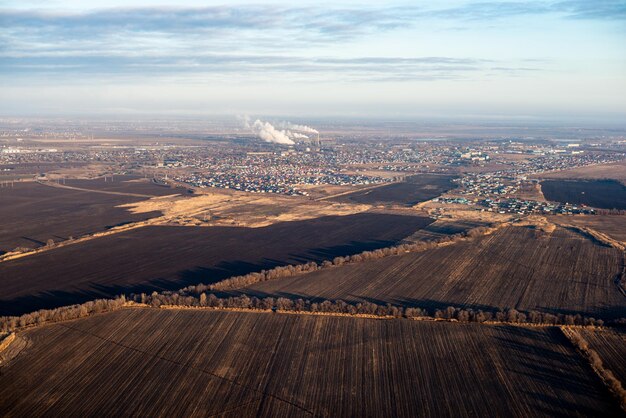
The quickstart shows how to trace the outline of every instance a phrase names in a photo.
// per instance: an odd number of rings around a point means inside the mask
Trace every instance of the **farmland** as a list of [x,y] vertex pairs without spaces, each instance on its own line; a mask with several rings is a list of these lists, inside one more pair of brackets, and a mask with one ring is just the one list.
[[[2,221],[0,232],[0,253],[11,251],[17,247],[34,248],[44,245],[47,240],[61,241],[73,236],[100,231],[119,224],[138,221],[161,215],[157,212],[135,214],[115,206],[147,199],[142,197],[97,193],[48,186],[33,182],[15,182],[12,187],[0,188],[0,217]],[[139,190],[153,194],[167,190],[170,195],[173,190],[154,185],[147,184]],[[91,187],[97,183],[90,181],[83,181],[84,187]]]
[[619,250],[603,245],[575,232],[560,227],[551,233],[541,232],[529,227],[507,227],[487,236],[421,252],[389,257],[331,268],[297,276],[254,284],[240,292],[261,297],[272,296],[311,299],[341,299],[352,302],[367,301],[425,308],[432,310],[450,306],[488,310],[511,308],[526,311],[536,309],[544,312],[570,314],[578,313],[604,319],[624,316],[626,300],[613,281],[622,272],[623,256]]
[[395,204],[407,206],[412,206],[416,204],[433,198],[453,188],[456,185],[452,182],[453,176],[443,175],[422,174],[408,177],[405,181],[365,190],[352,193],[336,198],[340,201],[369,204]]
[[131,291],[150,291],[156,289],[174,289],[201,282],[207,283],[224,278],[285,264],[295,264],[313,260],[320,261],[334,257],[392,245],[432,222],[429,218],[409,216],[363,213],[354,215],[325,217],[303,221],[283,222],[260,228],[150,226],[55,249],[23,258],[0,263],[0,314],[18,314],[41,308],[58,306]]
[[496,326],[259,313],[139,309],[127,309],[108,314],[34,329],[19,335],[30,342],[28,348],[1,369],[0,382],[0,414],[14,416],[121,416],[211,416],[373,416],[384,412],[391,416],[610,416],[620,413],[597,377],[557,329]]
[[582,216],[552,217],[553,220],[560,222],[565,223],[579,227],[588,227],[605,234],[615,239],[626,243],[626,216],[620,215],[602,215],[588,216],[580,215]]
[[541,183],[542,191],[547,200],[567,203],[582,204],[598,208],[609,209],[626,209],[626,186],[615,180],[580,180],[576,181],[568,180],[546,180]]
[[596,351],[599,355],[605,367],[613,373],[621,382],[626,383],[626,333],[622,330],[601,330],[599,331],[587,330],[578,331],[589,344],[590,348]]

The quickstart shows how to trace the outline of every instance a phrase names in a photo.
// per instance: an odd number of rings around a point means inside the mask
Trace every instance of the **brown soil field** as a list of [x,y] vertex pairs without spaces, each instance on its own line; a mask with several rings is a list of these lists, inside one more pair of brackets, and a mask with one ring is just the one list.
[[551,216],[550,220],[554,222],[572,225],[579,227],[588,227],[605,234],[615,239],[626,243],[626,216],[622,215],[598,215],[590,216],[581,215],[577,216]]
[[[17,182],[11,187],[0,188],[0,217],[2,225],[0,229],[0,253],[11,251],[17,247],[35,248],[44,245],[49,238],[59,242],[71,236],[76,237],[85,234],[104,230],[115,225],[143,220],[160,215],[160,211],[134,214],[123,208],[116,208],[117,205],[135,202],[146,199],[139,197],[105,194],[51,187],[32,182]],[[166,189],[155,185],[155,191]]]
[[68,186],[95,190],[149,195],[152,196],[163,196],[175,194],[185,194],[187,189],[181,188],[175,188],[155,183],[148,179],[136,176],[128,175],[114,175],[111,179],[110,175],[105,182],[104,178],[92,179],[67,179],[61,184]]
[[388,303],[425,308],[431,311],[451,306],[487,310],[502,308],[513,308],[524,311],[535,309],[550,313],[579,314],[606,319],[626,316],[626,299],[618,290],[614,281],[622,271],[623,255],[621,251],[591,240],[577,233],[559,227],[551,234],[539,232],[529,227],[509,227],[472,241],[458,243],[426,251],[347,265],[287,278],[259,283],[241,291],[245,293],[258,296],[280,296],[294,298],[344,300],[354,302],[366,300],[381,304]]
[[455,187],[455,183],[451,182],[454,176],[429,174],[421,174],[407,177],[405,181],[356,192],[332,199],[337,201],[368,204],[395,204],[407,206],[412,206],[418,203],[432,199]]
[[150,226],[124,232],[0,263],[0,315],[25,313],[41,308],[60,306],[104,296],[113,296],[122,292],[176,289],[192,284],[207,283],[233,276],[285,264],[297,264],[313,260],[318,261],[392,245],[432,222],[429,218],[420,217],[363,213],[354,215],[325,217],[303,221],[283,222],[260,228]]
[[626,385],[626,332],[623,330],[602,329],[604,330],[576,330],[589,344],[590,348],[596,351],[600,357],[606,369],[610,370],[614,374],[616,378],[622,382],[622,385]]
[[615,180],[546,180],[541,182],[541,189],[543,194],[547,200],[553,201],[591,206],[597,208],[626,210],[626,186]]
[[0,370],[0,416],[233,416],[355,416],[440,417],[618,416],[620,411],[588,364],[579,356],[558,329],[499,326],[262,313],[141,309],[123,310],[76,321],[36,328],[22,333],[29,346]]
[[21,163],[16,163],[0,164],[0,181],[6,181],[22,179],[32,179],[36,176],[58,170],[81,169],[89,164],[84,162],[60,163],[49,162],[25,163]]

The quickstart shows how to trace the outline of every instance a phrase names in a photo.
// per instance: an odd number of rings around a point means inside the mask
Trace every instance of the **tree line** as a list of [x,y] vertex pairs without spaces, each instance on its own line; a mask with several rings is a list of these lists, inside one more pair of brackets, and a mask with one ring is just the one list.
[[591,348],[585,338],[574,330],[563,330],[563,332],[570,341],[582,354],[587,360],[616,399],[618,400],[623,411],[626,412],[626,390],[622,385],[621,381],[615,377],[615,375],[610,370],[606,368],[597,352]]
[[[367,301],[355,303],[337,300],[310,301],[312,300],[267,297],[261,298],[245,295],[221,297],[211,293],[204,293],[194,296],[181,294],[177,292],[154,292],[149,295],[144,293],[131,297],[130,302],[142,303],[152,307],[171,306],[197,307],[201,308],[266,310],[290,312],[343,314],[350,315],[363,315],[400,318],[425,318],[479,323],[492,322],[545,325],[569,325],[604,326],[604,320],[578,315],[554,314],[535,311],[521,312],[515,309],[501,309],[495,312],[454,307],[435,310],[431,313],[424,308],[395,306],[389,303],[383,305]],[[0,332],[9,332],[26,327],[87,317],[100,313],[114,311],[129,305],[126,297],[122,295],[114,299],[100,299],[79,304],[47,310],[41,310],[19,316],[8,316],[0,317]],[[624,318],[614,321],[615,324],[624,324]]]
[[100,313],[114,311],[126,305],[126,299],[123,295],[113,299],[99,299],[81,304],[72,305],[53,309],[44,309],[18,316],[6,316],[0,317],[0,332],[9,332],[21,328],[49,323],[58,322],[86,317]]
[[202,293],[198,296],[182,295],[176,292],[168,292],[160,293],[154,292],[150,295],[142,294],[136,297],[136,301],[155,307],[166,306],[189,306],[193,307],[228,308],[267,310],[322,313],[337,313],[353,315],[363,314],[367,315],[412,318],[422,317],[438,319],[455,320],[461,322],[499,322],[529,324],[556,325],[572,325],[601,326],[605,324],[603,320],[579,315],[545,313],[533,310],[526,313],[513,309],[502,309],[494,312],[488,311],[450,307],[435,310],[432,314],[425,309],[417,307],[409,307],[395,306],[389,303],[383,305],[366,301],[355,303],[349,303],[342,300],[324,300],[319,302],[303,299],[275,298],[271,297],[261,298],[245,295],[221,297],[211,293]]

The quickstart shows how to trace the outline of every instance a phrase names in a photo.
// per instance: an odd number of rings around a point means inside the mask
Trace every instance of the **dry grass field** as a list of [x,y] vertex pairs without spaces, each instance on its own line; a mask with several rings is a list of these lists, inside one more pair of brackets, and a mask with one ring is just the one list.
[[431,223],[431,219],[422,217],[363,213],[349,216],[333,216],[301,221],[277,223],[263,228],[149,226],[59,248],[22,258],[0,263],[0,314],[19,314],[42,308],[60,306],[106,296],[114,296],[122,292],[176,289],[192,284],[213,282],[234,275],[238,275],[286,264],[297,264],[309,261],[321,261],[335,257],[393,245],[419,229]]
[[[2,226],[0,230],[0,253],[11,251],[17,247],[34,248],[45,245],[47,240],[62,241],[71,236],[76,237],[85,234],[101,231],[116,225],[144,220],[161,214],[156,211],[134,214],[123,208],[117,208],[116,206],[146,199],[139,197],[96,193],[51,187],[32,182],[17,182],[11,187],[0,188],[0,217]],[[168,189],[155,185],[153,187],[141,187],[142,192],[158,193]],[[96,183],[86,183],[84,187],[92,187]]]
[[555,172],[538,174],[532,177],[548,179],[614,179],[626,184],[626,160],[622,160],[622,161],[614,163],[593,165],[589,166]]
[[348,301],[368,301],[426,308],[432,311],[450,306],[489,310],[500,308],[513,308],[526,311],[535,309],[552,313],[578,313],[603,319],[626,316],[626,299],[617,289],[614,280],[622,271],[623,255],[619,250],[603,245],[575,232],[560,227],[550,234],[537,231],[529,227],[509,227],[473,241],[459,243],[418,253],[413,253],[342,266],[292,277],[259,283],[241,291],[259,296],[279,296],[310,299],[342,299]]
[[277,194],[249,193],[225,189],[207,188],[194,195],[177,195],[145,200],[121,206],[135,214],[158,211],[163,213],[165,219],[171,222],[187,225],[264,227],[274,223],[310,219],[326,216],[337,216],[348,215],[365,212],[371,209],[371,205],[355,204],[349,204],[327,201],[313,201],[306,197],[283,196]]
[[557,329],[424,322],[405,320],[386,320],[263,313],[138,309],[128,309],[85,319],[33,329],[22,333],[29,346],[0,370],[0,416],[226,416],[230,417],[253,416],[446,416],[450,417],[501,416],[519,417],[540,416],[618,416],[617,406],[592,370]]
[[623,385],[626,385],[626,332],[618,330],[605,329],[607,330],[580,330],[578,331],[589,344],[590,348],[596,351],[599,355],[605,367],[613,373],[617,379],[621,381]]

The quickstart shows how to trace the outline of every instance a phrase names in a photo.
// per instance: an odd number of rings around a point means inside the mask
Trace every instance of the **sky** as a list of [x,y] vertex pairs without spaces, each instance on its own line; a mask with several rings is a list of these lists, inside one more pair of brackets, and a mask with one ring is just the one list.
[[0,115],[13,116],[80,115],[233,115],[242,114],[311,117],[429,118],[551,120],[598,122],[626,121],[626,1],[585,0],[477,2],[456,0],[430,1],[361,2],[351,1],[247,2],[110,0],[104,1],[0,0]]

